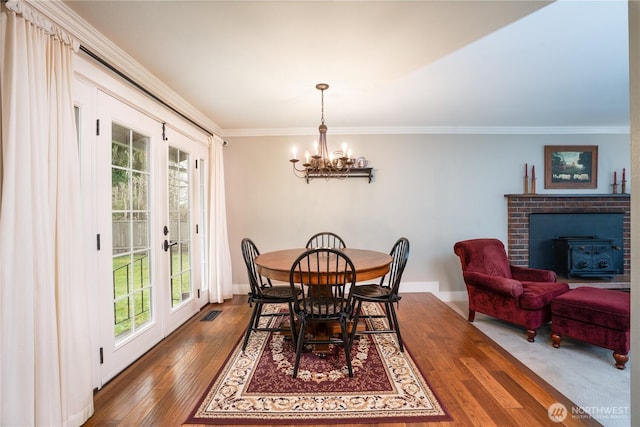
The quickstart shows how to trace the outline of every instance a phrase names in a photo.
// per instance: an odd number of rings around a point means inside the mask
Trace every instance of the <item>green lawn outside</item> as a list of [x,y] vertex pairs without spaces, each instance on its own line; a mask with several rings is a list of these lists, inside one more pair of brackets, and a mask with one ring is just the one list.
[[[113,257],[114,316],[115,314],[114,333],[116,338],[128,335],[134,328],[138,328],[152,319],[151,304],[151,283],[149,270],[150,266],[148,252],[134,254],[133,263],[130,262],[130,254]],[[178,305],[190,295],[190,270],[186,270],[182,275],[178,275],[173,278],[171,287],[172,299],[172,306]],[[188,254],[181,254],[177,250],[173,255],[174,269],[181,265],[188,265],[190,259]]]

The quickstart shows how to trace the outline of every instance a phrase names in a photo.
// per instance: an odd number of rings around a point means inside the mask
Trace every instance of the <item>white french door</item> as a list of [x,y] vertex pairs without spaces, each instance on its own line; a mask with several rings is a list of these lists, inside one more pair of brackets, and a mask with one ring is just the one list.
[[168,278],[168,302],[164,305],[165,333],[169,333],[186,321],[204,304],[208,301],[208,296],[203,287],[205,273],[200,262],[204,258],[206,237],[203,212],[206,205],[202,189],[205,185],[205,164],[206,148],[177,131],[166,128],[167,140],[161,164],[165,165],[164,176],[159,178],[164,183],[166,202],[163,208],[166,212],[163,228],[163,248],[167,262],[164,276]]
[[198,311],[201,277],[201,237],[198,211],[203,207],[198,189],[201,184],[196,162],[204,158],[200,146],[177,132],[166,138],[163,124],[98,90],[97,100],[99,123],[98,141],[96,149],[96,203],[99,243],[97,280],[100,332],[100,378],[102,385],[155,345],[159,341]]
[[98,262],[100,329],[100,375],[103,383],[110,379],[163,338],[163,332],[159,309],[162,286],[162,261],[157,249],[160,244],[157,232],[160,222],[157,198],[159,192],[153,176],[158,167],[157,146],[161,144],[161,124],[147,116],[103,93],[98,91],[98,140],[96,151],[97,210],[100,247]]

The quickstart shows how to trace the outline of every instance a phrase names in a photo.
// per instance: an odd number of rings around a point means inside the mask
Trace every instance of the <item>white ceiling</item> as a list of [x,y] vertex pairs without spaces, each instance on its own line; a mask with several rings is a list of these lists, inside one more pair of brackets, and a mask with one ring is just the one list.
[[64,1],[70,8],[217,124],[225,135],[296,133],[318,128],[320,118],[320,92],[315,89],[316,83],[325,82],[331,86],[325,93],[325,117],[330,133],[370,132],[417,133],[471,129],[554,129],[559,128],[627,130],[629,121],[627,1],[446,1],[94,1]]

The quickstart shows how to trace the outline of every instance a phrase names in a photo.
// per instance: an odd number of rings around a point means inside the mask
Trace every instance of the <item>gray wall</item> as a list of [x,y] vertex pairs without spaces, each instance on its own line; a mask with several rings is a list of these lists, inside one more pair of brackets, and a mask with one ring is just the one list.
[[[507,243],[507,218],[505,194],[522,194],[524,163],[536,164],[537,193],[609,193],[613,172],[617,170],[619,180],[623,166],[630,178],[630,135],[351,135],[332,135],[330,127],[327,137],[330,150],[338,149],[345,140],[357,156],[364,155],[374,169],[374,182],[369,184],[363,179],[336,181],[313,180],[310,184],[293,176],[288,160],[294,144],[301,158],[316,136],[229,137],[224,153],[228,223],[233,269],[233,282],[239,290],[248,282],[240,250],[240,240],[245,237],[251,237],[262,252],[291,247],[302,247],[310,235],[318,231],[329,230],[341,234],[349,247],[363,247],[387,252],[398,237],[405,236],[411,241],[410,258],[403,279],[409,288],[436,291],[444,298],[465,291],[458,260],[451,249],[457,240],[479,237],[496,237]],[[599,145],[598,190],[544,190],[544,145]]]

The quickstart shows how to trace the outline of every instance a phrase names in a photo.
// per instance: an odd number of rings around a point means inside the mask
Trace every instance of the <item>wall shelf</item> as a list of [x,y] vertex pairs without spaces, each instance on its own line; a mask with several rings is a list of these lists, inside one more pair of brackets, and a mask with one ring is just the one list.
[[317,179],[335,179],[358,178],[367,178],[369,183],[371,183],[373,175],[372,174],[372,168],[352,168],[347,176],[344,176],[339,174],[326,176],[326,175],[311,173],[307,173],[306,178],[308,184],[310,180]]

